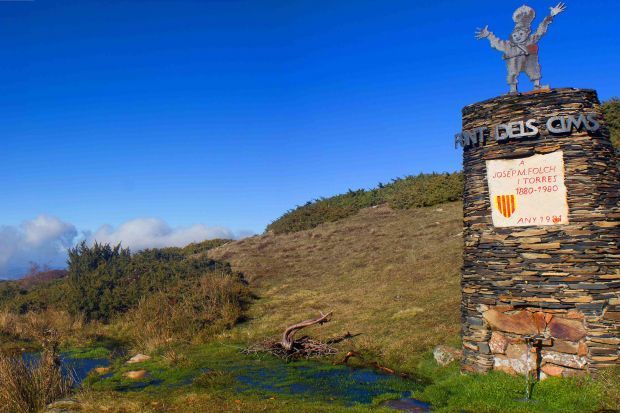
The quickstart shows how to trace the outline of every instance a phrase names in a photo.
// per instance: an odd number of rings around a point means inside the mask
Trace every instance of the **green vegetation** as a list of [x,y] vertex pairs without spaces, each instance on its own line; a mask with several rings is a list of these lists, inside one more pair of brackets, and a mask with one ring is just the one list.
[[193,289],[198,281],[203,279],[204,275],[215,271],[233,276],[229,266],[201,256],[187,257],[195,254],[195,249],[187,251],[178,248],[152,249],[145,250],[132,255],[128,249],[124,249],[119,245],[115,246],[95,244],[90,248],[84,242],[69,251],[68,281],[68,290],[67,303],[69,311],[73,314],[81,314],[88,320],[108,321],[113,317],[145,304],[144,297],[157,293],[164,302],[168,299],[163,291],[169,289],[173,297],[182,297]]
[[129,344],[145,351],[176,341],[201,342],[233,325],[242,318],[243,310],[250,298],[249,290],[241,274],[233,272],[229,265],[208,258],[204,252],[215,246],[224,244],[225,240],[216,240],[181,248],[150,249],[134,254],[120,246],[95,244],[91,247],[83,243],[70,250],[68,276],[47,282],[39,283],[27,289],[21,288],[17,282],[4,283],[0,291],[0,343],[39,343],[43,331],[51,328],[58,332],[64,345],[91,345],[99,343],[109,349]]
[[66,271],[50,270],[39,271],[34,270],[24,279],[12,281],[0,281],[0,309],[19,314],[56,309],[71,310],[73,314],[82,314],[89,319],[100,320],[108,320],[116,314],[125,312],[128,307],[134,307],[142,296],[146,293],[158,291],[177,280],[194,278],[204,272],[215,270],[229,271],[226,264],[193,259],[198,255],[203,254],[210,249],[226,244],[231,240],[216,239],[191,244],[182,248],[173,247],[147,250],[131,255],[128,249],[97,244],[90,248],[83,243],[70,250],[70,277]]
[[17,281],[7,281],[0,283],[0,309],[4,309],[19,314],[24,314],[28,312],[39,312],[44,310],[51,306],[59,305],[64,302],[67,292],[67,286],[66,279],[57,279],[46,282],[39,283],[26,288]]
[[610,130],[611,140],[615,147],[620,151],[620,99],[616,98],[612,98],[602,104],[602,108],[605,118],[605,120]]
[[[90,411],[91,404],[98,404],[114,411],[153,411],[144,407],[156,402],[160,407],[159,411],[202,411],[217,412],[240,411],[283,411],[310,412],[315,411],[356,412],[383,411],[377,404],[379,400],[401,396],[403,392],[420,388],[419,382],[402,380],[388,375],[378,375],[370,370],[364,370],[356,374],[346,367],[307,361],[288,363],[270,356],[257,357],[245,356],[239,352],[239,346],[229,344],[212,343],[204,345],[175,347],[175,352],[182,356],[183,363],[170,365],[164,353],[156,353],[154,359],[130,365],[119,362],[114,363],[110,375],[102,376],[91,374],[83,392],[77,396],[84,403],[80,411]],[[141,380],[127,379],[124,374],[135,369],[145,369],[150,373]],[[365,405],[356,406],[355,398],[366,398]],[[112,401],[105,396],[114,392],[116,396]],[[194,409],[189,410],[186,404],[189,398]],[[139,400],[139,407],[131,407]]]
[[314,228],[325,222],[334,222],[350,216],[365,208],[385,204],[396,209],[406,209],[432,206],[447,202],[459,200],[462,196],[463,182],[462,173],[452,173],[438,174],[434,173],[395,179],[389,184],[381,184],[376,188],[369,190],[360,189],[355,191],[351,190],[345,194],[315,200],[287,212],[281,217],[268,225],[267,230],[278,234],[295,232]]
[[534,385],[531,403],[523,402],[525,387],[524,378],[499,372],[493,372],[483,375],[461,375],[458,364],[454,363],[446,368],[438,367],[430,355],[418,367],[418,372],[432,378],[434,383],[415,393],[414,396],[432,403],[435,412],[474,412],[478,413],[509,412],[521,413],[538,412],[542,413],[555,412],[570,413],[614,411],[620,406],[620,371],[616,370],[603,371],[595,381],[589,376],[569,378],[549,378]]

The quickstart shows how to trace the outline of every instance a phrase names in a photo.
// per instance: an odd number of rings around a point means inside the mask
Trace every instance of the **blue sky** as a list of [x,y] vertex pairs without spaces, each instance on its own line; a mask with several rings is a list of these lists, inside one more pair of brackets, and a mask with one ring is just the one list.
[[[460,109],[465,105],[504,93],[507,87],[501,54],[473,37],[474,30],[487,24],[499,36],[506,39],[513,25],[511,14],[523,1],[204,1],[172,1],[36,0],[32,2],[0,1],[0,108],[3,113],[0,134],[0,275],[32,258],[56,264],[62,260],[15,244],[28,238],[32,228],[43,228],[58,248],[94,234],[114,241],[141,229],[164,242],[184,240],[178,229],[195,234],[239,236],[261,230],[286,210],[314,198],[340,193],[350,188],[367,188],[400,176],[422,172],[460,170],[462,154],[452,146],[453,134],[460,129]],[[619,2],[611,1],[569,1],[567,11],[557,17],[540,44],[543,82],[555,87],[597,88],[601,100],[620,94]],[[537,24],[554,2],[528,1],[538,11]],[[524,78],[521,87],[532,88]]]

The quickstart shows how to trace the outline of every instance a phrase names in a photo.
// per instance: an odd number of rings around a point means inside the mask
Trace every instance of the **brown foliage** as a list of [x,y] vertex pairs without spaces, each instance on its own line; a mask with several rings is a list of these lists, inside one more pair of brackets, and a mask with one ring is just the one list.
[[131,332],[137,348],[147,351],[155,349],[174,341],[197,342],[205,340],[210,336],[223,329],[232,327],[241,316],[244,303],[243,299],[248,296],[247,288],[239,279],[226,273],[213,272],[206,275],[197,280],[192,280],[190,284],[180,284],[168,289],[151,294],[142,298],[137,307],[129,312],[123,321]]
[[71,391],[73,380],[71,376],[63,375],[57,351],[58,341],[57,333],[52,330],[48,330],[43,340],[44,350],[40,359],[32,362],[25,362],[21,355],[14,356],[0,355],[0,413],[27,413],[41,411],[48,403],[65,396]]

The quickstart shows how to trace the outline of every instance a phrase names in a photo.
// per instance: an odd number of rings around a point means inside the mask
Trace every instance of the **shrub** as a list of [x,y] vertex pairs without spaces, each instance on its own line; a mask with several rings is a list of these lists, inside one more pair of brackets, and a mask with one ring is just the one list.
[[605,120],[609,128],[612,142],[618,151],[620,148],[620,98],[612,98],[602,104],[602,110],[605,117]]
[[346,193],[328,198],[322,198],[305,204],[287,212],[268,226],[266,230],[278,233],[287,233],[310,229],[326,222],[334,222],[352,215],[356,213],[361,209],[386,203],[397,209],[406,209],[430,206],[461,199],[463,188],[463,177],[461,172],[456,173],[434,174],[423,174],[396,179],[388,184],[379,184],[376,188],[369,190],[350,190]]
[[132,255],[128,249],[124,249],[119,245],[115,246],[96,244],[89,248],[84,242],[69,251],[68,286],[67,305],[72,314],[82,314],[86,319],[107,322],[116,316],[124,314],[139,305],[142,299],[167,290],[175,285],[180,285],[202,277],[209,272],[220,271],[232,274],[230,266],[210,259],[204,254],[196,254],[211,247],[197,244],[186,249],[176,248],[148,249]]
[[128,313],[125,320],[129,325],[137,347],[143,350],[150,351],[174,341],[199,342],[224,329],[232,327],[240,318],[246,300],[249,296],[249,291],[239,275],[221,271],[208,273],[196,279],[181,281],[163,290],[144,296],[135,308]]

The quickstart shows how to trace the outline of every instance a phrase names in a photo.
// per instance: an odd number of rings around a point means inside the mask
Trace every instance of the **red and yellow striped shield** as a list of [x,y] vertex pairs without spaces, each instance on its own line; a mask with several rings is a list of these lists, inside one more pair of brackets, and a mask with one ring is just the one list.
[[515,211],[517,206],[516,203],[516,199],[515,195],[500,195],[495,197],[495,204],[498,211],[504,216],[508,219]]

